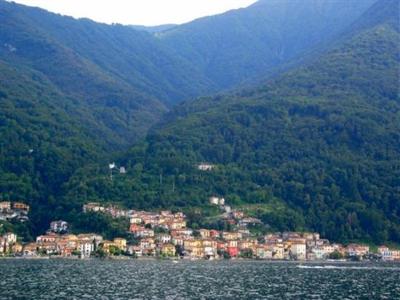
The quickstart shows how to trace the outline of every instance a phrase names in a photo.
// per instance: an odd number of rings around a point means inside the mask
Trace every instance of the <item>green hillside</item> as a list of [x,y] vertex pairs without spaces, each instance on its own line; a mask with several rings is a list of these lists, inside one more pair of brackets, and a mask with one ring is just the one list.
[[[379,22],[367,22],[384,8],[389,12],[398,11],[398,1],[381,1],[364,15],[356,27],[351,27],[351,35],[311,64],[292,71],[258,88],[240,93],[200,99],[179,105],[149,135],[144,143],[133,148],[119,163],[128,167],[128,175],[119,175],[111,182],[105,168],[81,170],[68,184],[67,199],[76,201],[76,207],[88,200],[116,201],[131,207],[175,207],[204,206],[209,196],[215,194],[225,196],[232,205],[261,204],[270,208],[259,212],[259,216],[274,229],[283,230],[307,229],[316,230],[330,239],[339,241],[366,240],[378,243],[386,241],[400,241],[400,135],[399,60],[400,40],[397,16],[391,13],[380,15]],[[215,170],[208,172],[197,171],[196,166],[200,161],[216,164]]]
[[314,47],[320,48],[323,43],[329,43],[332,39],[336,39],[342,32],[375,2],[375,0],[359,0],[337,1],[315,0],[261,0],[247,8],[230,11],[221,15],[202,18],[157,34],[155,35],[165,44],[176,50],[193,63],[220,88],[236,88],[239,83],[258,81],[289,61],[297,59]]

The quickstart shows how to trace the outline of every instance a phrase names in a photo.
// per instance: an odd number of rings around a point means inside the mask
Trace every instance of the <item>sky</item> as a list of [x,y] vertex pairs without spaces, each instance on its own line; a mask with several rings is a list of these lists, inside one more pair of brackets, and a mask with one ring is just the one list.
[[200,17],[218,14],[229,10],[248,6],[257,1],[253,0],[12,0],[15,2],[27,5],[40,7],[50,11],[78,18],[86,17],[96,21],[110,24],[113,23],[119,23],[127,25],[143,25],[150,26],[164,24],[179,24],[187,22]]

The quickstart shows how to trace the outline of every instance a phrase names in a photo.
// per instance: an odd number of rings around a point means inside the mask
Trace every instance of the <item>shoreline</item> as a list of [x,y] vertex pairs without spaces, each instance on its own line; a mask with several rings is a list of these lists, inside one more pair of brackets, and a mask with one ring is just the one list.
[[175,263],[183,262],[187,263],[210,262],[229,262],[233,263],[246,262],[269,263],[288,264],[355,264],[378,263],[385,263],[400,264],[400,261],[367,260],[356,261],[350,260],[277,260],[255,259],[235,258],[237,259],[219,259],[209,260],[205,259],[175,258],[142,257],[138,258],[126,257],[128,256],[115,257],[99,258],[95,257],[81,258],[77,257],[45,256],[39,256],[35,257],[0,257],[0,261],[3,260],[59,260],[94,261],[137,261],[141,262],[145,261],[172,262],[177,262]]

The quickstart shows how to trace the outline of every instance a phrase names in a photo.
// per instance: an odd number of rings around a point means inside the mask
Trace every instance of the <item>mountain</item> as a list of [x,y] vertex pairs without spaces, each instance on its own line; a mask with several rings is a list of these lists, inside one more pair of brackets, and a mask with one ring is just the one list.
[[[288,72],[256,88],[232,94],[202,98],[179,105],[154,128],[143,143],[134,147],[118,163],[127,167],[129,174],[117,176],[111,183],[104,170],[89,168],[72,177],[68,185],[64,203],[74,200],[77,206],[91,200],[119,202],[130,207],[152,208],[157,207],[205,207],[209,195],[223,195],[230,204],[254,208],[252,212],[276,230],[315,230],[333,241],[348,241],[361,240],[379,243],[390,241],[400,242],[400,96],[399,85],[400,41],[398,15],[399,1],[383,0],[378,2],[347,29],[343,36],[329,51],[308,64]],[[212,172],[200,172],[196,167],[202,161],[216,165]]]
[[[150,127],[173,105],[181,101],[229,88],[244,81],[265,76],[273,69],[296,57],[313,45],[324,40],[329,40],[350,22],[365,10],[372,0],[347,1],[338,13],[339,2],[310,0],[306,5],[297,1],[261,1],[251,7],[212,17],[204,18],[185,25],[157,27],[155,34],[134,30],[129,26],[100,24],[86,19],[79,20],[47,12],[43,10],[0,0],[0,59],[13,67],[23,66],[44,76],[66,97],[74,98],[81,111],[86,111],[88,119],[95,119],[96,129],[83,122],[82,125],[88,127],[104,140],[112,150],[123,149],[142,138]],[[298,12],[287,19],[287,13],[293,10]]]
[[164,25],[151,26],[135,25],[131,25],[132,28],[136,30],[140,30],[152,33],[156,33],[171,29],[172,28],[178,26],[177,24],[162,24]]
[[274,71],[274,69],[291,60],[300,57],[315,46],[335,38],[352,23],[376,1],[374,0],[352,0],[348,1],[336,0],[332,1],[320,0],[262,0],[247,8],[230,11],[224,14],[199,19],[189,23],[155,34],[160,40],[197,65],[199,69],[221,89],[229,89],[243,82],[258,80]]

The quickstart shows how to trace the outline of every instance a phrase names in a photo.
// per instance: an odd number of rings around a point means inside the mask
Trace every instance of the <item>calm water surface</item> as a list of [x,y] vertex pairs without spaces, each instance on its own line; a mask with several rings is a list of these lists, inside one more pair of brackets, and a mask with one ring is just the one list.
[[387,263],[363,263],[321,264],[277,263],[254,261],[227,261],[211,262],[203,261],[174,263],[169,261],[107,261],[93,260],[89,261],[67,260],[0,260],[0,299],[400,299],[400,265]]

